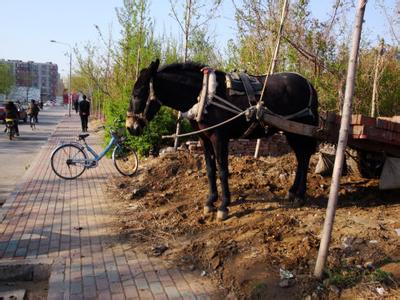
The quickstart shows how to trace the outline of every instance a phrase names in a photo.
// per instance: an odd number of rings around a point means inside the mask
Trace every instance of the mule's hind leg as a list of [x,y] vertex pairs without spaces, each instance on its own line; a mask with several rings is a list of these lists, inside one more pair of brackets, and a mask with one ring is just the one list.
[[221,182],[222,197],[222,201],[221,205],[218,209],[217,218],[219,220],[224,220],[228,218],[228,214],[229,212],[228,207],[230,204],[230,195],[228,179],[229,175],[228,166],[228,151],[229,139],[224,138],[220,136],[214,136],[213,142],[214,150],[216,157],[218,165],[220,182]]
[[209,187],[209,195],[206,203],[204,207],[204,213],[207,214],[211,212],[216,211],[214,204],[218,197],[218,193],[216,183],[216,164],[214,150],[212,144],[209,139],[203,138],[205,139],[201,139],[203,145],[206,165],[208,179]]
[[300,206],[304,204],[306,190],[307,188],[307,176],[309,165],[311,155],[315,152],[316,148],[316,140],[308,137],[288,134],[287,139],[295,154],[297,161],[297,168],[294,182],[291,188],[289,189],[287,199],[291,202],[293,201],[294,206]]

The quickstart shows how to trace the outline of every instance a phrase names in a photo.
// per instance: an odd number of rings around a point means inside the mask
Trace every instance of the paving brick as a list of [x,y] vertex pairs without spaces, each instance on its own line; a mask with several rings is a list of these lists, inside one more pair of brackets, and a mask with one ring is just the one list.
[[69,299],[72,300],[83,300],[83,295],[79,294],[71,294]]
[[97,278],[96,276],[96,285],[98,290],[105,290],[109,289],[109,285],[107,280],[103,278]]
[[96,298],[97,294],[96,287],[94,286],[85,286],[84,285],[83,290],[84,299],[92,298]]
[[147,280],[147,281],[151,283],[151,282],[155,282],[159,281],[159,279],[156,272],[154,271],[149,271],[144,273]]
[[149,289],[149,286],[145,278],[135,278],[135,283],[138,289],[140,290],[144,290]]
[[164,290],[161,284],[162,283],[156,282],[152,282],[150,283],[149,284],[150,288],[152,292],[154,295],[159,294],[164,294]]
[[114,283],[110,283],[110,288],[112,293],[115,294],[123,293],[123,288],[121,283],[119,282],[112,282]]
[[111,298],[111,293],[108,291],[101,291],[98,295],[98,300],[110,300]]
[[126,299],[124,294],[122,293],[118,293],[120,294],[112,294],[112,300],[122,300]]
[[124,286],[124,291],[127,298],[138,298],[139,296],[138,292],[135,286],[134,285],[130,285],[128,286]]
[[83,276],[83,285],[86,287],[95,286],[96,284],[95,277],[93,276]]
[[81,282],[77,282],[73,281],[74,282],[71,282],[70,286],[70,290],[71,294],[81,294],[82,292],[82,287]]
[[63,299],[63,294],[62,292],[58,292],[54,291],[55,292],[49,292],[47,296],[47,300],[56,300]]
[[152,295],[151,291],[147,290],[139,290],[139,299],[148,300],[154,299],[153,295]]
[[164,285],[165,294],[166,293],[169,299],[180,299],[181,297],[181,295],[175,286],[169,286],[165,287]]

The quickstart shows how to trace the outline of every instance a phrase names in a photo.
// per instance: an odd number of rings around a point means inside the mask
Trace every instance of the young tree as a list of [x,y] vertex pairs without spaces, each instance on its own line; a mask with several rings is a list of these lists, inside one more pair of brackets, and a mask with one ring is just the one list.
[[15,79],[11,72],[10,66],[6,63],[0,62],[0,94],[4,94],[7,96],[15,82]]
[[[327,109],[337,108],[338,98],[343,99],[344,74],[347,51],[340,51],[340,46],[346,41],[349,33],[344,24],[347,17],[347,12],[351,4],[349,0],[334,0],[331,16],[326,21],[320,21],[313,18],[310,13],[308,0],[292,2],[285,24],[282,47],[282,54],[276,71],[294,71],[304,75],[311,80],[321,94],[320,98],[324,100],[321,106]],[[270,0],[262,1],[243,0],[240,7],[236,6],[236,17],[239,34],[235,47],[230,47],[235,53],[233,61],[236,69],[244,69],[257,74],[266,73],[271,62],[275,40],[279,26],[280,7],[279,2]]]
[[[211,57],[212,55],[213,49],[208,47],[202,48],[195,42],[200,40],[207,41],[207,33],[208,23],[213,19],[217,17],[216,14],[218,8],[221,4],[222,0],[214,0],[210,5],[210,1],[200,0],[184,0],[182,4],[182,12],[181,17],[177,7],[177,0],[169,0],[171,8],[171,15],[177,22],[183,34],[183,58],[184,62],[200,54],[199,52],[206,51],[211,51]],[[207,54],[203,52],[203,55],[207,56]]]
[[[201,50],[197,52],[198,59],[206,58],[203,51],[203,55],[199,55],[202,51],[207,50],[205,51],[213,50],[208,47],[202,48],[204,47],[198,48],[199,44],[195,42],[197,33],[197,38],[200,38],[204,42],[207,31],[207,23],[214,18],[217,10],[221,3],[221,0],[214,0],[212,7],[207,6],[207,2],[202,0],[185,0],[183,6],[183,14],[181,18],[176,8],[177,8],[177,0],[169,0],[173,17],[179,25],[184,37],[183,53],[183,61],[185,62],[194,58],[196,54],[196,50]],[[178,121],[176,128],[176,135],[179,135],[180,131],[180,124]],[[176,137],[174,141],[174,148],[176,149],[178,145],[178,138]],[[180,119],[180,111],[178,114],[178,119]],[[203,12],[206,8],[207,13]],[[201,63],[208,63],[204,61]],[[191,42],[193,43],[191,48]]]

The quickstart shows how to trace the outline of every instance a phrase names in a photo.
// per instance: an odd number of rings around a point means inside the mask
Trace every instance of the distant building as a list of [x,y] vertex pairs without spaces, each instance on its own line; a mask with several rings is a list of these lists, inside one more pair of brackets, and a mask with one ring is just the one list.
[[15,83],[17,87],[26,87],[29,91],[29,88],[36,88],[40,90],[40,99],[44,101],[50,100],[54,100],[56,96],[60,76],[58,72],[58,65],[50,62],[46,63],[36,63],[32,61],[25,62],[18,60],[0,60],[5,63],[9,64],[12,72],[15,77]]
[[34,87],[18,86],[14,86],[10,92],[8,96],[8,98],[13,100],[14,101],[18,101],[21,103],[28,103],[32,99],[36,100],[40,100],[41,98],[41,90],[38,88]]

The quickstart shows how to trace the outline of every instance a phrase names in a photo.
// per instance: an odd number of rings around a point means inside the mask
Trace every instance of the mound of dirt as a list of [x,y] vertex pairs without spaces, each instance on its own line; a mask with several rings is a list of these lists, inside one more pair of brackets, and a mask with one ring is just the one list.
[[[302,208],[281,208],[279,204],[294,179],[295,165],[294,155],[290,154],[274,158],[230,157],[230,185],[232,197],[229,219],[223,222],[216,221],[215,216],[203,216],[203,206],[207,197],[208,185],[203,157],[190,155],[184,151],[142,161],[139,175],[133,178],[117,178],[109,186],[118,207],[116,213],[120,221],[117,228],[135,247],[164,258],[185,269],[205,274],[224,287],[230,297],[259,299],[334,298],[341,296],[346,298],[359,297],[399,296],[400,244],[400,204],[399,191],[378,191],[378,180],[370,180],[345,175],[341,180],[340,196],[328,261],[326,279],[320,282],[314,279],[312,275],[318,250],[330,185],[330,178],[325,178],[310,172],[308,178],[308,201]],[[317,157],[312,157],[310,171],[315,168]]]

